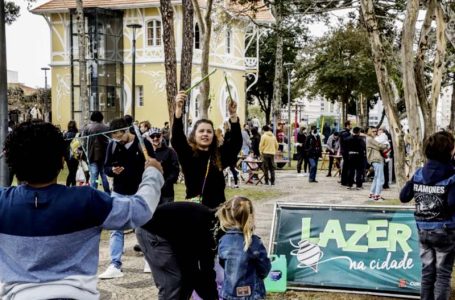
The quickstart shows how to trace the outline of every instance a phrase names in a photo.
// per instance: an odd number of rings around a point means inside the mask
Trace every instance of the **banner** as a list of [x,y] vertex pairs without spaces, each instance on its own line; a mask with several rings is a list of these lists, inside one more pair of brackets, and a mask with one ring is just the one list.
[[356,207],[352,206],[323,206],[277,203],[273,236],[274,245],[273,254],[287,256],[287,267],[288,287],[301,287],[321,289],[339,289],[397,295],[420,295],[421,267],[417,229],[411,207],[375,206]]

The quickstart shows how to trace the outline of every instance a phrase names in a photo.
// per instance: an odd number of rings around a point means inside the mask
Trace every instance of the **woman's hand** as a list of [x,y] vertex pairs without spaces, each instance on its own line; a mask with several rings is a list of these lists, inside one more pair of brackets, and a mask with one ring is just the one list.
[[231,99],[229,103],[228,109],[229,111],[230,116],[230,120],[232,123],[236,123],[238,121],[237,114],[237,102]]
[[185,104],[185,102],[187,95],[184,91],[181,91],[176,95],[175,100],[175,117],[177,118],[181,118],[183,112],[183,108]]

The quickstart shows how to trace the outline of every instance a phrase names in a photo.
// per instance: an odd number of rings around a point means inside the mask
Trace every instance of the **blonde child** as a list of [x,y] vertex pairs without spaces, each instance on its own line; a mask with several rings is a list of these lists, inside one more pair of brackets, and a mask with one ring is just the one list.
[[220,221],[220,227],[226,233],[220,240],[218,248],[219,261],[224,270],[224,280],[221,292],[221,299],[242,300],[252,300],[265,299],[266,293],[263,280],[267,275],[271,268],[271,264],[264,246],[258,236],[253,234],[254,226],[254,219],[253,206],[250,200],[244,197],[237,196],[221,205],[216,214]]

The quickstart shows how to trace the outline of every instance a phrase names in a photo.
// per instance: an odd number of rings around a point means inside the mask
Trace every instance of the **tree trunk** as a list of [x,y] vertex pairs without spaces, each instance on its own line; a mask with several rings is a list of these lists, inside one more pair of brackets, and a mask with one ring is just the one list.
[[452,89],[451,106],[450,120],[450,124],[449,126],[452,133],[455,132],[455,80],[452,84]]
[[81,127],[85,124],[88,124],[90,113],[90,109],[88,96],[87,81],[87,73],[86,50],[85,20],[83,9],[83,0],[76,0],[76,17],[78,38],[79,64],[80,95],[81,115],[80,125]]
[[361,11],[368,34],[368,38],[371,46],[374,64],[380,93],[389,122],[390,125],[394,150],[395,171],[398,185],[403,186],[407,179],[405,172],[405,153],[404,134],[401,129],[401,126],[398,115],[398,110],[396,104],[396,92],[394,92],[394,84],[391,80],[388,71],[387,63],[388,57],[386,53],[380,37],[380,33],[378,29],[378,23],[374,11],[373,0],[361,0]]
[[193,17],[194,13],[193,4],[191,0],[182,0],[183,14],[183,29],[181,59],[180,90],[185,90],[189,88],[191,84],[192,74],[192,66],[193,50],[194,36]]
[[[278,120],[280,113],[282,95],[283,67],[283,37],[281,32],[282,24],[282,8],[283,4],[281,0],[275,2],[274,9],[276,22],[277,40],[276,44],[275,65],[275,74],[273,86],[273,114],[275,117],[275,123]],[[274,130],[278,127],[274,124]]]
[[425,131],[431,131],[424,136],[428,136],[436,131],[436,115],[439,97],[440,97],[441,85],[444,69],[446,49],[447,43],[445,33],[446,26],[444,14],[441,8],[440,4],[438,4],[435,10],[436,20],[437,25],[436,32],[436,50],[433,69],[433,74],[431,92],[430,100],[431,110],[431,127],[429,123],[426,123]]
[[377,126],[377,128],[380,128],[381,127],[383,122],[385,118],[385,110],[383,110],[380,121],[379,122]]
[[161,12],[163,28],[163,41],[165,61],[166,84],[166,88],[169,120],[172,127],[174,115],[174,100],[177,93],[177,76],[176,72],[177,67],[176,58],[176,50],[174,32],[174,24],[173,9],[171,1],[165,0],[160,0],[161,8]]
[[431,120],[431,109],[429,103],[427,99],[428,97],[426,89],[425,66],[425,56],[429,46],[428,41],[429,34],[431,31],[431,23],[432,23],[435,6],[435,0],[430,0],[428,6],[425,17],[424,21],[421,28],[419,41],[418,48],[416,53],[414,71],[417,94],[420,106],[424,120],[431,123],[426,123],[429,128],[425,128],[424,133],[424,138],[432,130],[428,130],[433,127],[431,124],[433,120]]
[[[8,134],[8,100],[7,93],[8,95],[7,78],[6,44],[5,23],[4,21],[5,17],[5,5],[4,0],[0,0],[0,21],[1,19],[0,28],[0,142],[3,146]],[[0,182],[1,186],[5,187],[10,185],[9,178],[9,169],[5,158],[0,160]]]
[[[213,0],[207,0],[205,14],[202,18],[202,12],[197,0],[193,0],[193,3],[196,14],[199,21],[199,27],[201,31],[203,39],[202,44],[201,67],[201,78],[205,77],[209,72],[210,43],[212,30],[212,22],[211,17],[213,4]],[[209,96],[210,92],[210,78],[207,78],[200,86],[201,99],[200,112],[201,118],[208,118],[208,113],[210,105],[210,100]]]
[[410,142],[413,150],[410,155],[410,164],[412,173],[419,167],[423,161],[422,148],[422,135],[421,120],[418,108],[418,102],[417,89],[415,81],[413,47],[415,35],[415,28],[419,6],[419,0],[409,0],[407,3],[406,15],[403,27],[401,55],[403,78],[403,86],[407,117],[410,133]]

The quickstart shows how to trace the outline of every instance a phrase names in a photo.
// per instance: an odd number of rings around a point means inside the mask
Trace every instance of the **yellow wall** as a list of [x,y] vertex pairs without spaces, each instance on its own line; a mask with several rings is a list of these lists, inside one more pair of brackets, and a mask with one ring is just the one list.
[[[147,37],[146,30],[147,22],[154,18],[160,19],[159,10],[155,8],[126,10],[124,17],[124,87],[126,98],[125,114],[130,114],[131,92],[132,31],[126,25],[132,23],[140,23],[143,27],[136,32],[136,86],[142,85],[144,90],[144,106],[138,107],[139,99],[136,99],[136,120],[148,120],[155,126],[161,127],[168,118],[165,83],[164,57],[162,45],[158,47],[150,47],[146,45]],[[224,119],[221,105],[222,91],[225,86],[224,73],[236,89],[238,101],[238,113],[244,123],[245,109],[245,103],[244,52],[245,22],[233,21],[230,26],[232,30],[233,48],[231,54],[227,54],[225,45],[226,37],[226,28],[222,27],[212,35],[210,63],[212,69],[217,67],[218,71],[211,78],[211,90],[210,94],[212,101],[209,111],[209,116],[218,127]],[[68,14],[54,14],[50,17],[52,24],[52,121],[65,129],[71,115],[70,88],[71,90],[68,34],[69,18]],[[175,33],[177,49],[180,49],[180,41],[182,29],[181,22],[181,8],[178,7],[174,16],[175,20]],[[200,56],[201,50],[194,50],[194,57],[192,77],[194,83],[201,78],[199,70]],[[76,108],[78,111],[78,105],[77,101],[79,90],[75,88]],[[179,50],[177,54],[179,60]],[[75,74],[79,74],[76,69]]]

